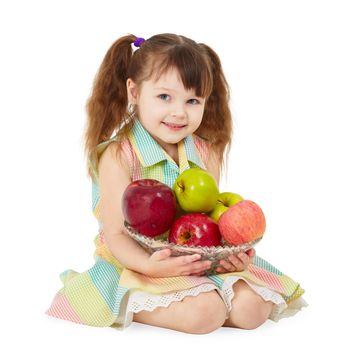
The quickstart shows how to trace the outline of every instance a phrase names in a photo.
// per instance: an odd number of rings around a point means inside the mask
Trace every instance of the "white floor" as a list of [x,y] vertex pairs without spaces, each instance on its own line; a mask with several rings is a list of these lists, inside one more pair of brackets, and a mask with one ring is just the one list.
[[300,348],[317,348],[317,346],[337,346],[346,344],[345,334],[340,329],[336,330],[336,322],[327,322],[327,315],[321,315],[312,304],[296,316],[288,319],[284,319],[277,323],[268,321],[258,329],[250,331],[228,328],[221,328],[209,334],[203,335],[192,335],[133,322],[130,327],[123,331],[119,331],[109,328],[97,328],[79,325],[55,319],[41,315],[27,319],[22,318],[22,322],[11,327],[11,349],[31,348],[35,346],[39,348],[62,349],[109,349],[129,346],[133,349],[138,346],[143,349],[179,349],[183,346],[192,346],[198,349],[211,349],[217,346],[234,349],[279,349],[292,350]]

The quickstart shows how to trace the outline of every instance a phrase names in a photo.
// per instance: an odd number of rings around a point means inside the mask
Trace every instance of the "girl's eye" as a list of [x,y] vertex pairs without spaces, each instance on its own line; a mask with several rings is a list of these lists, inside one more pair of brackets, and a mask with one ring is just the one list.
[[167,97],[171,97],[169,95],[165,94],[160,94],[158,97],[162,100],[167,101]]
[[[157,96],[159,97],[159,98],[164,101],[169,101],[170,97],[168,94],[161,94]],[[187,101],[192,105],[200,104],[199,100],[195,99],[191,99]]]

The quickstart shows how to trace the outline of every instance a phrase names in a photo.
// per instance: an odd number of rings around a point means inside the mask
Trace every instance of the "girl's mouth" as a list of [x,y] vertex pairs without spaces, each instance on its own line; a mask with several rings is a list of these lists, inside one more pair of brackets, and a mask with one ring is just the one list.
[[162,122],[162,124],[163,124],[169,128],[173,130],[179,130],[185,127],[187,125],[180,124],[170,123]]

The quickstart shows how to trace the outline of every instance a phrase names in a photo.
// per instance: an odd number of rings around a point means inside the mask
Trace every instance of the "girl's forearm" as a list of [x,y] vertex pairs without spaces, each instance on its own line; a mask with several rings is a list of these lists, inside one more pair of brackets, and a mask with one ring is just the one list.
[[104,234],[108,248],[116,259],[124,266],[131,270],[144,274],[147,274],[147,269],[150,255],[135,241],[129,236],[125,233],[106,234],[104,231]]

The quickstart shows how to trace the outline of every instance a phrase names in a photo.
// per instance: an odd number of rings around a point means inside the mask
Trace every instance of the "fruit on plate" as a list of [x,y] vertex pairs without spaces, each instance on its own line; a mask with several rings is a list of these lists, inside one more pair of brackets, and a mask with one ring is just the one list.
[[169,242],[181,245],[206,246],[217,246],[221,245],[221,235],[217,224],[210,217],[203,213],[189,213],[182,216],[175,221],[172,226],[169,233]]
[[220,193],[215,206],[213,210],[209,213],[209,216],[217,223],[219,219],[222,214],[230,207],[243,200],[243,198],[238,194],[230,192],[222,192],[224,193]]
[[238,245],[252,241],[262,237],[265,231],[266,225],[265,217],[262,210],[255,202],[248,200],[242,200],[228,209],[225,213],[222,214],[218,222],[220,232],[223,237],[229,244]]
[[190,168],[181,173],[176,179],[173,188],[175,194],[180,207],[186,212],[210,212],[214,207],[219,195],[219,191],[215,180],[211,174],[199,168]]
[[175,219],[176,209],[176,198],[171,188],[165,184],[154,179],[143,179],[134,181],[128,185],[123,194],[122,201],[122,209],[125,219],[135,230],[144,235],[150,237],[155,237],[169,230]]

